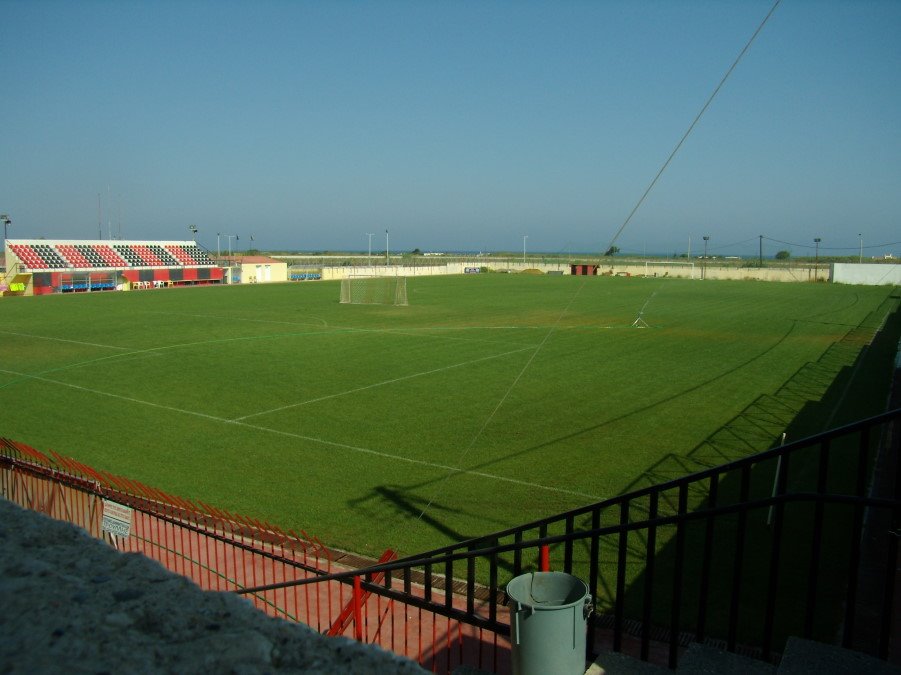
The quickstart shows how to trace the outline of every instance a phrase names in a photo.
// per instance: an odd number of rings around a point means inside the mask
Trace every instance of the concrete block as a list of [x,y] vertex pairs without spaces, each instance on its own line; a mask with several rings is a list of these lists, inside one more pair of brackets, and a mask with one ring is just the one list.
[[869,655],[835,646],[795,637],[791,637],[787,642],[778,673],[787,675],[816,674],[831,675],[857,675],[865,673],[869,675],[901,675],[901,669]]
[[776,667],[768,663],[698,643],[692,643],[680,659],[676,673],[690,673],[694,675],[772,675],[777,672]]

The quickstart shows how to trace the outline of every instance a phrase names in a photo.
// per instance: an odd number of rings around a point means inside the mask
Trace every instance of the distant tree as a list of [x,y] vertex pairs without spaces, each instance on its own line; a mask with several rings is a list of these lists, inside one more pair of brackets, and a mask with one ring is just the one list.
[[421,250],[419,248],[415,248],[412,252],[413,255],[419,255],[421,254]]
[[614,255],[620,251],[620,248],[615,246],[611,246],[604,254],[604,256],[610,256]]
[[788,260],[791,256],[790,252],[786,250],[779,250],[775,255],[775,260]]

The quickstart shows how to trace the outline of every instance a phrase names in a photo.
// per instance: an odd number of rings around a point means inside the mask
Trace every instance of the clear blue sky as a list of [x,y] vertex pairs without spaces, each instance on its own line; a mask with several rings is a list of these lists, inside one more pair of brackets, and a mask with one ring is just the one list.
[[[374,250],[383,250],[387,227],[392,250],[521,250],[524,234],[530,251],[603,251],[727,69],[772,5],[771,0],[666,2],[274,2],[202,1],[124,2],[0,0],[0,211],[11,215],[10,238],[97,238],[99,193],[106,239],[109,224],[125,238],[189,239],[188,224],[197,224],[200,242],[215,249],[217,232],[238,234],[242,249],[252,233],[259,248],[366,250],[370,231]],[[700,249],[706,233],[713,253],[756,253],[759,234],[798,245],[766,244],[767,253],[789,247],[795,255],[809,254],[818,235],[824,251],[856,253],[861,234],[866,254],[883,254],[877,245],[901,240],[901,2],[784,0],[617,243],[625,251],[671,252]]]

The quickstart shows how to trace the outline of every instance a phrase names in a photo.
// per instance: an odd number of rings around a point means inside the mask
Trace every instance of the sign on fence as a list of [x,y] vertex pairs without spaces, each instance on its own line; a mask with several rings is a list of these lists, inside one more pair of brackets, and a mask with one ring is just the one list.
[[122,537],[129,537],[133,510],[134,509],[103,498],[103,512],[102,517],[101,530]]

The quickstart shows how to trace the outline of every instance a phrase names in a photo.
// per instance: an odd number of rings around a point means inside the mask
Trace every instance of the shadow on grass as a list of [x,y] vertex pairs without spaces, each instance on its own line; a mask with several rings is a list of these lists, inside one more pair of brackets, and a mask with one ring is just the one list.
[[[767,605],[775,609],[773,649],[779,652],[786,636],[799,634],[832,642],[842,618],[849,570],[863,519],[861,506],[791,503],[775,521],[781,523],[775,532],[770,508],[760,507],[746,513],[692,521],[683,528],[680,555],[675,526],[657,527],[650,542],[646,530],[636,529],[620,540],[602,539],[598,546],[593,584],[598,611],[609,613],[615,604],[620,545],[624,551],[625,590],[621,598],[626,618],[644,620],[644,627],[675,625],[678,631],[701,632],[709,636],[752,645],[762,643]],[[883,411],[901,324],[897,297],[893,295],[815,361],[804,365],[773,394],[762,396],[686,455],[670,455],[655,463],[623,491],[632,492],[744,457],[779,444],[784,432],[791,442]],[[879,441],[875,434],[862,444],[855,438],[838,439],[828,448],[828,471],[819,471],[823,449],[817,444],[798,449],[785,472],[785,493],[812,492],[821,480],[823,487],[848,496],[861,493]],[[723,474],[717,482],[717,507],[770,497],[777,469],[776,460],[758,463],[741,479],[738,473]],[[704,509],[710,505],[708,481],[692,483],[681,510],[677,491],[661,492],[658,500],[643,496],[629,502],[628,522]],[[421,516],[426,500],[409,496],[417,486],[382,486],[354,503],[359,508],[372,499],[390,502],[399,512],[418,519],[453,542],[465,539],[464,535],[434,516]],[[592,565],[591,541],[585,538],[568,551],[555,550],[555,568],[563,557],[566,568],[584,579]],[[560,534],[565,522],[568,532],[600,527],[589,518],[563,515],[534,532],[535,536]],[[513,453],[503,459],[519,456],[603,425],[610,421]],[[605,527],[620,517],[616,509],[594,514]],[[745,364],[750,365],[790,336],[794,325],[779,340]],[[821,535],[811,538],[815,521],[827,523]],[[715,544],[705,558],[703,549],[715,529]],[[493,459],[470,468],[479,470],[501,460]],[[502,570],[520,569],[501,559]],[[862,594],[857,604],[874,601]],[[642,408],[647,410],[667,401],[661,400]],[[673,585],[681,563],[680,584]],[[527,540],[532,533],[526,528],[520,534]],[[699,388],[719,379],[722,375],[707,380]],[[730,628],[730,616],[739,617]]]
[[[880,314],[878,309],[858,326],[813,320],[818,315],[794,320],[782,336],[750,358],[677,393],[661,398],[612,418],[548,439],[536,444],[465,467],[465,471],[484,471],[495,465],[523,457],[634,417],[640,417],[652,410],[703,389],[764,358],[789,339],[800,324],[817,323],[848,327],[849,331],[841,341],[835,344],[815,363],[804,366],[774,395],[762,396],[699,446],[686,454],[666,456],[621,491],[621,494],[661,481],[647,482],[659,473],[666,480],[745,456],[771,447],[774,438],[786,429],[799,410],[798,401],[814,400],[832,385],[841,366],[853,362],[861,346],[860,339],[871,339],[875,328],[866,324],[869,319]],[[814,430],[798,435],[798,430],[792,429],[789,439],[810,435]],[[684,470],[679,470],[684,459]],[[883,304],[892,300],[892,295]],[[668,472],[671,467],[676,473]]]
[[795,321],[786,331],[783,335],[756,355],[739,364],[731,366],[723,372],[669,396],[655,400],[648,404],[590,426],[586,426],[566,434],[560,435],[510,453],[494,457],[484,461],[467,466],[459,471],[475,472],[483,471],[494,465],[514,459],[518,459],[562,442],[593,432],[606,426],[612,425],[635,416],[640,416],[655,408],[667,404],[691,393],[702,389],[726,377],[732,376],[735,370],[747,367],[767,355],[778,347],[789,338],[799,322]]
[[460,509],[450,509],[441,505],[432,503],[425,499],[414,495],[412,490],[420,485],[410,487],[384,485],[375,486],[369,494],[358,498],[349,500],[347,504],[356,509],[364,509],[367,503],[373,501],[391,505],[396,514],[422,523],[450,541],[460,541],[469,538],[429,513],[434,511],[460,514]]
[[[853,548],[860,543],[864,509],[847,504],[790,503],[786,507],[780,529],[774,528],[772,510],[764,507],[748,512],[740,525],[738,514],[715,520],[715,543],[706,568],[703,556],[708,520],[697,520],[684,526],[680,598],[673,591],[680,556],[675,526],[655,530],[656,540],[649,546],[646,530],[629,534],[629,568],[641,570],[631,577],[623,599],[627,618],[649,617],[652,625],[669,625],[676,616],[678,629],[755,646],[762,645],[767,602],[774,604],[773,649],[780,651],[788,635],[802,635],[833,643],[844,620],[855,620],[845,613]],[[763,396],[685,456],[670,455],[656,463],[627,487],[626,492],[654,485],[725,463],[780,444],[783,431],[791,441],[883,412],[901,330],[901,315],[894,295],[815,362],[804,366],[773,395]],[[829,492],[854,496],[868,484],[879,439],[872,437],[862,447],[855,438],[838,439],[828,447],[828,468],[820,471],[820,460],[826,453],[818,444],[794,454],[786,475],[786,493],[817,492],[818,480]],[[718,482],[717,506],[738,503],[744,495],[753,500],[769,498],[778,469],[775,461],[755,464],[744,486],[737,472],[725,476]],[[861,584],[855,609],[881,606],[881,587]],[[688,511],[710,507],[707,483],[694,485],[688,497]],[[663,515],[678,513],[677,493],[661,493],[657,513]],[[616,571],[600,562],[599,597],[613,585]],[[872,651],[872,631],[858,630],[856,647]],[[862,560],[868,576],[884,576],[884,570],[874,570],[866,559]],[[820,536],[814,530],[818,518],[824,525]],[[729,616],[738,616],[730,635]],[[775,589],[774,599],[767,596],[771,583]],[[745,528],[745,537],[738,537],[739,528]],[[646,566],[652,553],[654,566]]]
[[[891,295],[857,326],[851,327],[842,340],[835,343],[815,362],[805,364],[773,394],[762,395],[737,415],[688,453],[666,455],[626,486],[623,494],[679,478],[691,473],[715,467],[777,446],[783,441],[795,441],[855,420],[883,412],[892,371],[891,364],[901,332],[901,317],[897,305],[898,296]],[[674,514],[677,505],[669,504]]]
[[[442,480],[443,478],[421,482],[412,486],[384,485],[375,486],[367,495],[347,501],[350,507],[357,509],[366,509],[368,503],[390,504],[396,515],[403,517],[405,523],[418,522],[430,529],[449,542],[453,543],[471,539],[469,535],[464,534],[436,516],[436,512],[454,515],[466,514],[470,519],[484,521],[484,514],[473,511],[467,513],[460,509],[444,506],[434,500],[430,500],[414,495],[414,490]],[[501,558],[498,562],[498,568],[511,574],[515,572],[513,564]],[[481,541],[486,547],[496,543],[496,539],[489,537],[482,540],[475,538],[476,543]],[[387,542],[390,547],[394,542]]]

